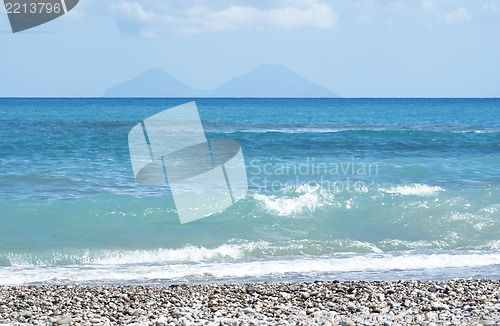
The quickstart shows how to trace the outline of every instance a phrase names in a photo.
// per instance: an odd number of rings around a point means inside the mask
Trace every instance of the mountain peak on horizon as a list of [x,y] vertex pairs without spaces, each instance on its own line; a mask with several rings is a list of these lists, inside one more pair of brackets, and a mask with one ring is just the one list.
[[271,70],[284,72],[287,71],[292,72],[290,69],[283,65],[279,64],[262,64],[260,65],[255,67],[252,71],[269,71]]
[[148,70],[131,80],[113,86],[107,89],[103,96],[104,97],[167,97],[171,96],[176,97],[195,97],[200,96],[203,92],[187,85],[177,79],[163,70],[158,68],[154,68]]
[[328,97],[339,97],[335,93],[308,80],[282,65],[276,64],[262,64],[247,73],[232,79],[212,91],[203,91],[190,87],[164,71],[160,69],[149,69],[134,79],[111,87],[104,93],[103,97],[251,97],[285,98]]
[[292,98],[301,97],[339,97],[335,93],[306,79],[283,65],[277,64],[262,64],[245,74],[234,78],[224,84],[212,92],[213,96],[228,97],[288,97]]

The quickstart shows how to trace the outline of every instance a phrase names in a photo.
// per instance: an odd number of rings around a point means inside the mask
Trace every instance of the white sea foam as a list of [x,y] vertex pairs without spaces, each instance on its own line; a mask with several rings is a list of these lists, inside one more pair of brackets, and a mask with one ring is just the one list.
[[383,253],[383,251],[381,249],[374,245],[368,242],[354,241],[352,244],[353,247],[364,248],[368,249],[373,252],[376,253]]
[[382,276],[390,271],[407,271],[430,270],[440,268],[475,268],[500,265],[500,252],[480,253],[469,252],[461,254],[416,254],[412,253],[400,254],[372,254],[353,256],[342,255],[315,257],[305,257],[288,260],[273,259],[269,260],[210,262],[204,261],[194,264],[183,263],[162,265],[130,264],[126,265],[112,265],[94,264],[75,266],[60,266],[25,268],[16,266],[0,268],[0,285],[73,282],[152,282],[207,281],[225,279],[231,279],[235,280],[256,277],[278,277],[293,274],[308,276],[313,273],[332,274],[356,272],[380,272]]
[[446,241],[440,240],[424,240],[412,241],[397,239],[390,240],[385,240],[380,242],[379,245],[381,245],[385,248],[389,248],[392,250],[396,249],[397,250],[420,249],[429,249],[442,248],[446,248],[450,245]]
[[500,240],[493,240],[486,243],[475,247],[478,249],[481,250],[500,250]]
[[257,194],[254,195],[254,199],[262,202],[266,210],[273,212],[280,216],[286,216],[290,215],[294,213],[299,213],[307,209],[307,210],[314,211],[316,207],[321,206],[320,200],[318,196],[312,193],[306,193],[306,194],[291,198],[289,197],[282,197]]
[[346,131],[355,131],[359,129],[352,129],[330,128],[292,128],[270,129],[264,129],[256,128],[254,129],[239,130],[235,130],[229,131],[225,130],[222,132],[217,130],[211,131],[217,133],[225,133],[223,134],[232,133],[236,133],[240,132],[249,133],[282,133],[286,134],[307,133],[334,133]]
[[151,251],[144,250],[128,251],[123,251],[115,252],[109,251],[105,253],[104,257],[95,260],[95,263],[104,264],[133,264],[156,263],[181,262],[197,262],[207,260],[239,259],[243,257],[244,251],[251,248],[254,244],[240,246],[238,245],[225,244],[214,249],[210,249],[203,247],[188,246],[178,249],[159,249]]
[[[321,187],[304,184],[293,189],[294,194],[288,195],[278,195],[254,194],[253,198],[262,203],[266,210],[280,216],[287,216],[305,211],[309,211],[312,212],[318,208],[324,206],[333,196]],[[291,192],[289,188],[287,192]]]
[[9,254],[7,256],[12,266],[21,267],[54,266],[59,262],[68,262],[76,264],[124,265],[127,264],[156,264],[183,263],[187,262],[194,263],[202,261],[227,260],[231,260],[243,258],[245,253],[260,247],[266,247],[268,243],[263,241],[240,244],[224,244],[218,247],[212,249],[190,245],[177,249],[166,249],[164,248],[152,250],[100,250],[90,251],[90,250],[62,252],[52,252],[49,257],[24,254]]
[[500,204],[495,204],[490,206],[489,206],[482,209],[481,208],[481,212],[484,212],[489,214],[493,214],[497,213],[500,209]]
[[397,132],[401,131],[410,132],[416,131],[419,132],[437,132],[466,133],[496,133],[500,132],[500,128],[492,127],[493,128],[471,129],[465,128],[461,126],[407,126],[407,127],[387,125],[354,125],[352,126],[329,126],[289,127],[268,128],[264,127],[257,127],[245,129],[238,128],[230,129],[227,128],[223,130],[216,128],[212,128],[208,127],[208,131],[212,133],[237,133],[241,132],[248,133],[334,133],[343,132],[372,131],[376,132],[385,131],[392,131]]
[[381,189],[381,191],[392,194],[398,194],[406,196],[410,195],[423,196],[432,196],[436,194],[441,191],[445,191],[446,190],[438,186],[430,186],[423,184],[413,184],[411,185],[407,185],[392,187],[388,189]]

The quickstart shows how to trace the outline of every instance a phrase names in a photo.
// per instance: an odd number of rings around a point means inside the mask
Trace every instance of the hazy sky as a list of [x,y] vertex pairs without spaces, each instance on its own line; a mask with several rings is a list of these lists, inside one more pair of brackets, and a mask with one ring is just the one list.
[[108,87],[135,77],[149,68],[160,68],[191,86],[203,89],[213,89],[233,77],[247,72],[260,64],[282,64],[310,80],[330,89],[343,97],[500,97],[500,0],[272,0],[242,0],[234,1],[210,0],[80,0],[80,4],[71,13],[28,31],[12,34],[4,6],[0,11],[0,96],[101,96]]

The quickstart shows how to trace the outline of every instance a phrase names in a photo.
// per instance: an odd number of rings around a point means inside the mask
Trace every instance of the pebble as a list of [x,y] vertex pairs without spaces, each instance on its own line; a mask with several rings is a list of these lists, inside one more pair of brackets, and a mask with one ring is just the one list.
[[57,317],[54,323],[58,325],[68,325],[72,323],[72,318],[69,316],[66,315],[58,318]]
[[438,302],[432,302],[431,305],[432,310],[447,310],[449,309],[448,305]]
[[137,326],[170,325],[313,325],[428,325],[478,325],[487,326],[500,325],[500,281],[488,280],[454,280],[439,282],[426,281],[372,282],[360,281],[338,282],[268,283],[238,284],[201,284],[193,285],[183,284],[163,286],[84,286],[80,285],[58,286],[22,286],[0,287],[0,323],[17,326],[30,324],[47,326],[60,325],[83,326],[120,325],[124,324]]
[[32,315],[31,311],[24,310],[20,312],[20,316],[24,318],[30,318]]
[[256,290],[254,286],[250,285],[246,287],[246,292],[248,293],[252,293],[256,292]]
[[245,314],[255,314],[255,311],[253,309],[249,308],[245,308],[241,311]]
[[343,326],[356,326],[356,325],[351,319],[347,318],[345,319],[341,322],[341,325]]
[[310,298],[311,295],[307,292],[302,292],[301,295],[302,299],[306,300]]

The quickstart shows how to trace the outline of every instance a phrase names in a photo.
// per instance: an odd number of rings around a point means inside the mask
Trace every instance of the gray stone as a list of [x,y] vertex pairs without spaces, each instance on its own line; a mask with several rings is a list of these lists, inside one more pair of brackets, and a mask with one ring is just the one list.
[[432,285],[434,286],[430,286],[428,289],[429,292],[436,292],[443,289],[441,286],[437,285]]
[[247,308],[242,309],[242,312],[245,314],[255,314],[255,310],[254,310],[251,308],[247,307]]
[[32,312],[27,310],[23,310],[20,312],[20,316],[24,318],[28,318],[32,317]]
[[434,302],[431,303],[431,306],[432,310],[440,311],[441,310],[449,310],[449,309],[448,305],[444,304],[443,303],[434,301]]
[[256,291],[255,287],[251,285],[250,285],[246,287],[246,292],[249,293],[255,293]]
[[341,326],[356,326],[356,325],[351,319],[347,318],[346,318],[341,322]]
[[282,292],[280,293],[283,298],[287,300],[291,298],[291,294],[287,292]]
[[63,316],[55,319],[55,324],[60,325],[69,325],[73,321],[71,317],[66,315]]
[[307,292],[302,292],[301,295],[302,299],[306,300],[310,298],[311,295]]

